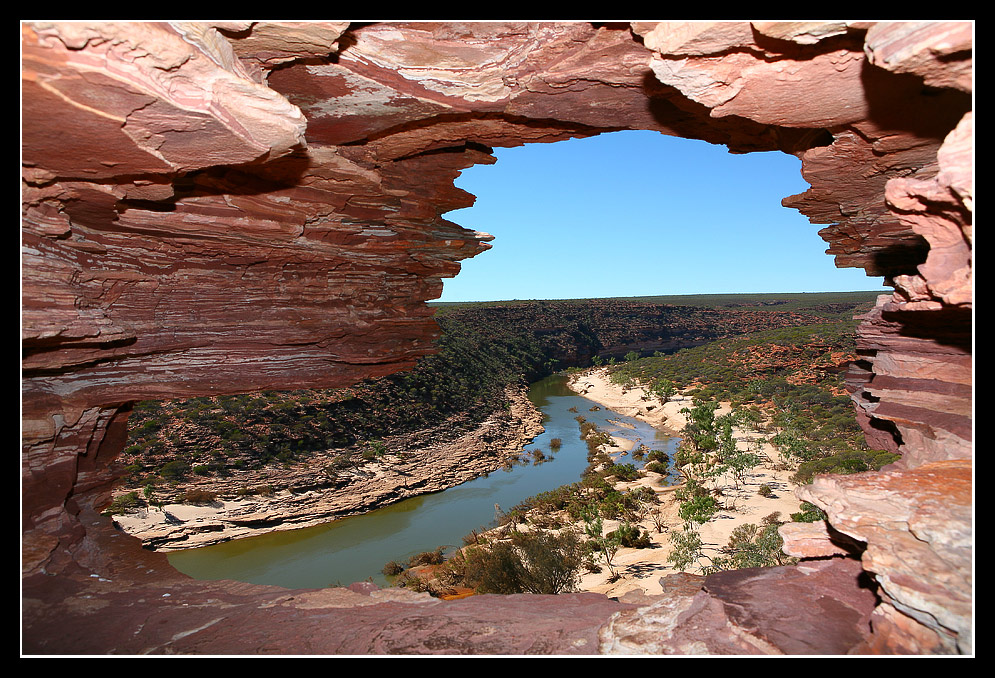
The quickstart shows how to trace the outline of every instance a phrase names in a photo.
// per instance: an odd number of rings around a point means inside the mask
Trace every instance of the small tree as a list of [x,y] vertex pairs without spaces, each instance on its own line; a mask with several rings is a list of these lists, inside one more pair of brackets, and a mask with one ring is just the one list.
[[666,404],[677,393],[677,389],[674,383],[666,379],[661,379],[653,384],[651,388],[651,393],[659,400],[661,404]]
[[697,564],[700,568],[700,560],[703,556],[702,549],[703,543],[697,531],[690,526],[686,525],[684,530],[670,534],[672,549],[667,559],[674,568],[681,571],[690,571],[687,569]]
[[762,462],[759,456],[750,452],[738,452],[726,460],[726,464],[733,473],[737,486],[741,483],[745,481],[747,474]]
[[679,509],[679,514],[686,524],[701,524],[709,521],[718,509],[718,502],[710,495],[690,497],[688,500],[681,503]]
[[[503,541],[488,545],[471,546],[464,550],[459,569],[466,585],[470,586],[480,593],[512,594],[517,593],[555,594],[575,589],[584,555],[584,547],[576,532],[566,531],[558,533],[537,530],[529,532],[514,532],[509,541]],[[457,570],[449,569],[450,575]]]
[[723,549],[725,555],[715,559],[712,565],[713,570],[721,570],[776,566],[785,564],[790,560],[782,551],[783,541],[778,531],[779,524],[775,521],[768,521],[762,526],[751,524],[742,525],[733,530],[728,543]]
[[621,542],[620,536],[616,532],[609,536],[603,534],[603,522],[600,516],[585,514],[584,519],[585,525],[584,529],[591,545],[596,552],[603,557],[610,574],[610,581],[615,581],[619,578],[619,574],[612,563]]
[[717,426],[714,414],[719,405],[714,402],[698,402],[691,408],[684,408],[680,411],[687,416],[687,423],[682,430],[697,451],[704,452],[714,451],[718,447],[717,432]]
[[154,498],[155,492],[154,483],[149,482],[144,485],[143,491],[143,495],[145,500],[148,505],[152,505],[156,502]]
[[667,527],[667,522],[662,509],[659,507],[650,512],[649,517],[657,531],[657,533],[663,533]]

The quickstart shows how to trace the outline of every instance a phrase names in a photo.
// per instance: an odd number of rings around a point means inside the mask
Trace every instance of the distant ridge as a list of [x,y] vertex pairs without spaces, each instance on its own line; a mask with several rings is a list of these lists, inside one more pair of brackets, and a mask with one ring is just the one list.
[[444,307],[489,306],[534,303],[565,304],[612,300],[713,308],[749,305],[768,305],[772,302],[784,302],[777,304],[780,310],[794,310],[807,307],[813,304],[871,302],[887,290],[861,291],[829,292],[686,294],[688,295],[649,295],[645,296],[535,300],[516,299],[508,300],[450,302],[436,301],[427,302],[430,307]]

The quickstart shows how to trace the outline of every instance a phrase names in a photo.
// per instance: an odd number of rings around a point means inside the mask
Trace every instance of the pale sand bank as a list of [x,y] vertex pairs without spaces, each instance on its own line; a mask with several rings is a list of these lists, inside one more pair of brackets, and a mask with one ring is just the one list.
[[[731,478],[717,478],[715,484],[726,488],[721,502],[728,508],[719,511],[714,518],[700,527],[704,555],[715,557],[728,542],[733,530],[740,525],[751,523],[758,525],[771,513],[780,512],[782,520],[789,520],[789,515],[799,509],[800,501],[793,493],[794,486],[789,479],[794,470],[779,470],[775,467],[781,460],[775,448],[764,442],[761,449],[770,461],[754,469],[737,490]],[[613,562],[622,576],[617,582],[609,582],[609,570],[604,567],[601,573],[586,573],[581,580],[579,589],[618,597],[630,592],[661,593],[660,578],[675,571],[666,561],[671,551],[669,531],[681,531],[682,525],[676,500],[671,496],[676,488],[661,486],[662,477],[653,472],[640,480],[616,485],[621,490],[643,485],[653,488],[661,500],[659,510],[666,525],[662,533],[658,532],[653,520],[647,517],[639,525],[650,534],[654,547],[640,549],[620,548]],[[679,410],[692,405],[690,397],[679,395],[664,405],[640,388],[624,388],[609,381],[606,368],[588,370],[572,377],[568,383],[574,391],[611,410],[635,418],[672,433],[679,433],[686,423],[686,417]],[[734,428],[733,433],[739,449],[748,450],[761,435],[754,432]],[[766,483],[773,492],[768,498],[758,494],[759,487]],[[605,520],[605,532],[615,529],[619,522]],[[716,414],[727,414],[730,410],[729,403],[723,403]]]

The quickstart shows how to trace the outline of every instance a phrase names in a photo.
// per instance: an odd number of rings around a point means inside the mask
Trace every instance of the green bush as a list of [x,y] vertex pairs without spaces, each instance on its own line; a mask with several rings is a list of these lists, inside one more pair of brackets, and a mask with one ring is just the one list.
[[645,470],[661,474],[662,475],[667,475],[669,472],[669,466],[665,463],[658,461],[654,461],[647,463],[644,467]]
[[511,540],[486,546],[473,546],[466,549],[466,566],[464,572],[466,584],[480,593],[514,594],[518,593],[555,594],[571,590],[576,586],[585,553],[582,541],[576,533],[571,531],[556,533],[541,531],[513,533]]
[[615,531],[606,535],[610,538],[615,534],[618,538],[620,546],[631,548],[649,548],[652,544],[649,533],[644,531],[637,525],[633,525],[627,522],[622,522]]
[[624,481],[630,481],[638,479],[641,475],[639,470],[632,464],[616,464],[611,467],[610,473],[615,476],[616,479]]
[[802,484],[810,483],[817,474],[849,474],[863,472],[871,470],[878,470],[883,466],[898,460],[899,455],[880,450],[849,450],[844,452],[817,459],[802,462],[792,478],[795,483]]
[[207,504],[213,502],[217,499],[216,493],[206,490],[193,488],[185,491],[182,496],[181,501],[182,503],[193,504]]
[[768,567],[786,564],[790,559],[782,552],[783,541],[778,532],[778,523],[768,522],[761,526],[746,524],[735,528],[731,534],[728,544],[723,549],[724,555],[713,559],[711,569],[718,570],[739,569],[757,567]]
[[806,502],[802,502],[800,506],[801,511],[791,514],[791,518],[793,522],[816,522],[826,520],[827,516],[823,510],[813,504]]
[[647,461],[652,461],[669,462],[670,458],[668,454],[661,450],[651,450],[646,456]]
[[137,491],[132,491],[115,498],[104,512],[104,515],[120,515],[136,509],[142,506],[142,502]]
[[190,467],[185,461],[179,460],[172,460],[163,465],[159,471],[160,476],[167,480],[174,481],[182,480],[189,473]]

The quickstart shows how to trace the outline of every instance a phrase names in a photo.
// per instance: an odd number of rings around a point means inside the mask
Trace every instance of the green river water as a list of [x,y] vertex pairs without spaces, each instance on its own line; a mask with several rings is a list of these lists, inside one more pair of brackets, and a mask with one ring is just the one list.
[[[603,408],[592,410],[593,402],[569,390],[563,375],[555,375],[531,385],[529,397],[544,414],[545,431],[525,449],[541,448],[552,459],[536,465],[516,465],[507,470],[499,470],[447,490],[409,499],[363,515],[346,518],[321,526],[271,533],[199,548],[173,552],[168,557],[174,568],[197,579],[224,579],[294,588],[319,588],[369,580],[383,587],[390,584],[380,570],[389,561],[403,562],[414,555],[441,546],[460,547],[463,535],[495,525],[496,505],[505,510],[541,492],[578,481],[587,465],[587,450],[575,418],[580,414],[608,433],[616,433],[672,455],[678,440],[643,423]],[[549,440],[560,437],[563,447],[551,454]]]

